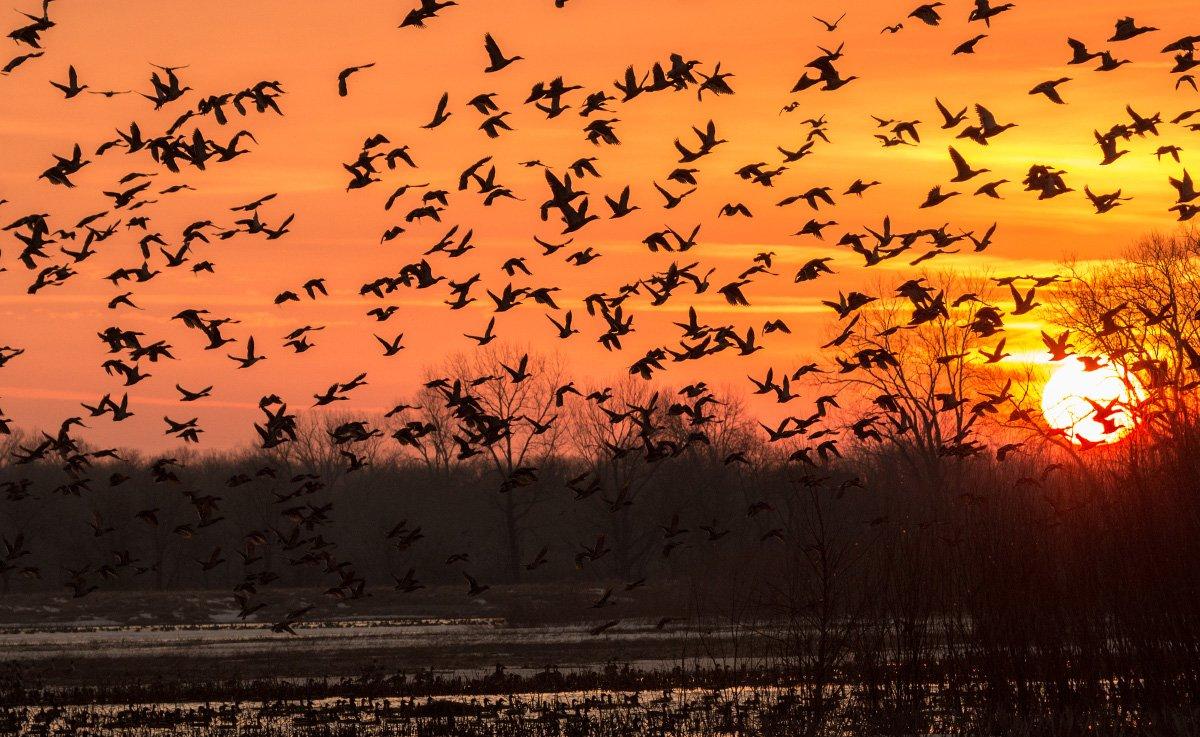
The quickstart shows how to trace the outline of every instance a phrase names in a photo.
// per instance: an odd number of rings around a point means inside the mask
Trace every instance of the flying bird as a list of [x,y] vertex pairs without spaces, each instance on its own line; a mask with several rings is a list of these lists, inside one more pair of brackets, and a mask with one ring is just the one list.
[[374,62],[361,65],[348,67],[339,72],[338,77],[338,95],[345,98],[349,94],[348,83],[349,77],[363,70],[371,68],[375,66]]

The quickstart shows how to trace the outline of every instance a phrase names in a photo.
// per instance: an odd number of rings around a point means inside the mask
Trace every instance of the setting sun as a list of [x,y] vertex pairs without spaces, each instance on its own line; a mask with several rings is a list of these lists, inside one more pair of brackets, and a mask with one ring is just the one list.
[[1114,442],[1126,436],[1133,427],[1128,405],[1142,393],[1136,377],[1124,377],[1118,369],[1109,364],[1089,372],[1080,362],[1070,361],[1057,368],[1043,387],[1041,404],[1045,420],[1051,428],[1064,431],[1069,439],[1076,442]]

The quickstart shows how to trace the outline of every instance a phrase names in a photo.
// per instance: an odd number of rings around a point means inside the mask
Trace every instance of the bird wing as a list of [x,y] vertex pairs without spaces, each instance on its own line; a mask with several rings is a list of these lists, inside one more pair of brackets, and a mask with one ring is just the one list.
[[975,106],[976,112],[980,120],[982,127],[986,130],[997,126],[997,122],[991,111],[981,105],[977,104]]
[[970,168],[962,155],[953,147],[949,147],[948,149],[950,157],[957,171],[960,175],[964,175],[970,173]]
[[503,55],[497,43],[491,33],[486,33],[484,41],[485,45],[485,49],[491,61],[494,64],[504,61]]

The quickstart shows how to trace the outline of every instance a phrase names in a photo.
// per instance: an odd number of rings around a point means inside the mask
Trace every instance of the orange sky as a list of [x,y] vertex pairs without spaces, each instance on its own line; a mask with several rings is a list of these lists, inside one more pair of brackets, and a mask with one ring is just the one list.
[[[719,386],[770,366],[793,369],[829,333],[831,314],[819,302],[847,289],[902,282],[908,257],[864,273],[859,256],[832,245],[845,231],[877,226],[887,213],[900,231],[943,225],[982,231],[998,220],[996,243],[985,255],[940,256],[929,269],[1049,274],[1061,258],[1103,259],[1148,230],[1172,228],[1175,194],[1166,181],[1183,167],[1152,155],[1158,145],[1180,144],[1186,165],[1194,133],[1166,123],[1160,136],[1123,143],[1132,153],[1104,168],[1091,131],[1127,121],[1124,105],[1169,119],[1200,104],[1190,87],[1176,91],[1164,45],[1193,31],[1194,1],[1137,2],[1137,22],[1164,29],[1123,43],[1106,43],[1116,19],[1135,9],[1131,2],[1056,3],[1021,0],[988,28],[965,20],[973,3],[949,0],[937,29],[905,17],[918,3],[717,2],[572,0],[561,10],[549,0],[463,0],[420,29],[396,27],[410,5],[394,1],[345,4],[307,0],[188,3],[125,0],[119,3],[53,3],[44,53],[0,82],[0,209],[3,225],[28,212],[51,212],[54,228],[111,206],[100,193],[130,171],[157,171],[147,156],[111,151],[77,174],[73,191],[51,186],[36,176],[78,141],[87,153],[133,119],[153,135],[205,94],[236,90],[268,78],[284,84],[283,116],[252,115],[222,128],[203,118],[200,128],[222,142],[243,126],[260,141],[235,162],[154,177],[153,191],[184,181],[198,189],[167,196],[141,211],[174,247],[184,225],[201,218],[232,226],[230,207],[278,191],[261,213],[270,222],[296,212],[292,233],[274,242],[246,235],[197,247],[192,259],[214,261],[216,276],[175,268],[146,284],[113,288],[101,276],[138,262],[138,231],[122,230],[63,287],[25,295],[32,276],[16,259],[21,244],[0,237],[0,340],[28,351],[0,370],[0,406],[18,425],[52,427],[104,393],[125,391],[98,367],[106,356],[95,332],[112,324],[172,343],[180,360],[146,366],[155,376],[130,392],[135,418],[116,426],[103,419],[83,435],[97,443],[166,447],[161,416],[200,417],[205,448],[250,441],[257,397],[274,391],[301,408],[328,385],[367,370],[370,382],[347,405],[359,411],[381,408],[410,393],[427,365],[473,344],[460,333],[481,331],[491,313],[482,303],[450,314],[442,288],[393,294],[399,313],[379,326],[364,316],[379,301],[358,297],[359,285],[411,263],[452,224],[475,229],[476,250],[462,259],[431,258],[436,273],[461,279],[477,272],[496,291],[510,280],[498,267],[511,255],[527,256],[535,277],[512,279],[516,284],[558,285],[584,334],[559,343],[541,308],[532,304],[497,317],[501,339],[564,353],[580,383],[612,381],[649,347],[677,342],[669,323],[694,303],[705,321],[759,327],[766,318],[783,316],[795,334],[767,336],[767,349],[748,361],[725,354],[664,375],[668,383],[704,377]],[[675,52],[733,73],[734,96],[659,93],[612,105],[622,146],[596,148],[583,139],[579,91],[567,99],[574,108],[552,121],[523,101],[533,83],[560,75],[590,91],[611,86],[630,63],[641,72]],[[933,210],[917,210],[928,189],[954,175],[933,97],[956,109],[979,102],[1018,126],[984,146],[953,141],[971,164],[1018,183],[1033,162],[1059,165],[1076,191],[1046,203],[1008,183],[1004,202],[963,195]],[[631,184],[639,211],[621,220],[600,220],[575,236],[577,247],[593,246],[603,257],[580,269],[539,253],[530,236],[558,239],[558,226],[537,219],[537,205],[548,196],[541,169],[517,165],[536,157],[559,171],[580,156],[595,156],[603,178],[583,180],[594,212],[606,216],[603,197]],[[709,295],[679,294],[663,308],[632,300],[636,331],[620,353],[607,353],[595,343],[603,323],[586,319],[579,299],[664,269],[674,260],[718,268]],[[698,163],[700,191],[667,213],[652,187],[677,165],[672,141],[711,119],[729,142]],[[244,372],[169,317],[189,306],[238,319],[236,352],[251,333],[268,360]],[[91,88],[148,91],[151,64],[188,65],[179,75],[194,91],[156,113],[142,96],[64,98],[47,80],[63,81],[71,63]],[[421,168],[384,173],[385,182],[347,194],[343,167],[375,132],[407,146]],[[799,120],[826,114],[832,143],[791,167],[769,190],[733,175],[744,163],[780,161],[774,146],[799,147],[806,129]],[[420,196],[412,191],[389,213],[381,207],[395,185],[428,182],[453,192],[442,223],[416,224],[388,245],[378,239]],[[459,171],[485,154],[495,157],[499,180],[525,199],[483,208],[480,194],[453,191]],[[788,93],[808,60],[844,42],[840,71],[861,78],[837,92]],[[752,307],[729,308],[714,291],[746,267],[758,251],[776,251],[778,278],[758,278],[747,290]],[[665,224],[686,231],[701,221],[700,247],[685,254],[649,254],[639,241]],[[1111,74],[1068,65],[1068,35],[1135,62]],[[476,128],[483,118],[464,102],[481,91],[495,92],[515,131],[492,141]],[[921,121],[922,145],[881,148],[871,116]],[[804,204],[775,208],[780,198],[822,185],[834,186],[838,207],[813,213]],[[276,307],[271,298],[316,276],[327,277],[331,297]],[[800,264],[817,255],[836,255],[838,275],[796,286],[790,278]],[[492,32],[506,52],[526,57],[498,74],[484,74],[483,33]],[[313,350],[299,356],[282,347],[282,335],[303,324],[324,325]],[[1083,185],[1135,198],[1110,214],[1096,216],[1082,194]],[[1075,78],[1063,87],[1065,107],[1025,93],[1037,83],[1062,76]],[[214,399],[180,407],[173,384],[215,385]],[[405,333],[408,350],[385,360],[370,333]],[[789,236],[811,217],[838,221],[821,241]],[[452,118],[434,131],[422,130],[442,93],[449,92]],[[336,96],[338,70],[369,62],[377,65],[350,78],[350,96]],[[104,309],[109,298],[130,288],[143,311]],[[883,181],[860,200],[839,194],[858,177]],[[715,218],[725,202],[745,202],[755,218]],[[973,55],[950,56],[951,48],[978,33],[988,33]],[[809,16],[834,17],[849,10],[837,33],[828,33]],[[880,27],[902,21],[897,35],[880,35]],[[800,108],[786,115],[779,108],[795,99]],[[955,187],[971,193],[984,177]],[[10,57],[30,50],[11,43]]]

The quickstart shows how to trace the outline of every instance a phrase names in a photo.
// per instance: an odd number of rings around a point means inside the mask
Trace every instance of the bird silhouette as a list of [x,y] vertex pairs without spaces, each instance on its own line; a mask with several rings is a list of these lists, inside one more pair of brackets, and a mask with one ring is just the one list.
[[363,70],[371,68],[375,66],[375,62],[372,62],[360,65],[348,67],[340,71],[337,78],[338,90],[339,97],[347,97],[349,93],[348,85],[348,81],[351,76]]
[[492,73],[500,71],[506,68],[513,63],[524,58],[520,56],[505,57],[498,44],[492,35],[489,32],[484,38],[485,50],[488,56],[489,62],[488,66],[484,70],[485,73]]

